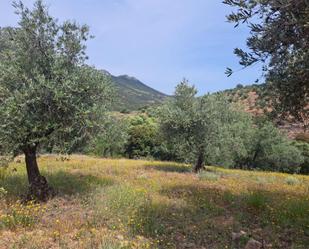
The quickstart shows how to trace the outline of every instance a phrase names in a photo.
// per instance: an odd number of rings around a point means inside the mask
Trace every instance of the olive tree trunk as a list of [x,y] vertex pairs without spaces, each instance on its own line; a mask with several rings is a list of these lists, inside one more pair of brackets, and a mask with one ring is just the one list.
[[203,168],[205,162],[204,153],[202,152],[200,152],[198,156],[197,162],[196,163],[194,167],[194,172],[197,173]]
[[36,153],[36,148],[28,148],[24,150],[26,166],[28,179],[29,185],[33,184],[36,180],[38,178],[41,176],[40,173],[37,162]]
[[40,174],[39,168],[37,162],[36,150],[37,150],[36,146],[32,146],[31,148],[30,146],[25,149],[24,150],[26,166],[29,185],[29,189],[27,194],[25,198],[24,197],[25,201],[33,200],[42,201],[46,201],[52,197],[53,197],[55,193],[51,187],[49,187],[48,183],[45,177]]

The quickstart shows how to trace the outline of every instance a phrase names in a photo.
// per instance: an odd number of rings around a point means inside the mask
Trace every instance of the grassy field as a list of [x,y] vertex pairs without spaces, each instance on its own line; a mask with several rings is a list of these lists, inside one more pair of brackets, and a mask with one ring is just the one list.
[[[227,170],[211,167],[198,175],[191,173],[188,166],[174,163],[139,161],[121,159],[117,160],[101,159],[75,155],[64,161],[56,156],[43,156],[38,160],[43,173],[58,192],[57,197],[44,204],[30,203],[26,206],[20,205],[18,199],[26,190],[25,163],[12,163],[6,171],[0,170],[0,248],[38,248],[90,248],[109,249],[132,248],[242,248],[251,237],[264,243],[265,248],[304,248],[309,249],[309,177],[273,173],[251,172],[236,170]],[[233,241],[232,234],[244,231],[245,235],[238,241]]]

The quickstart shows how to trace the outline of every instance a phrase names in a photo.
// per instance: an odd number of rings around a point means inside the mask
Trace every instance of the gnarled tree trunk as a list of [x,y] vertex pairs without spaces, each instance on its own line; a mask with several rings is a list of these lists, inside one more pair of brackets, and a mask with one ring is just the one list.
[[205,160],[204,159],[204,153],[202,152],[200,152],[198,156],[198,159],[196,163],[194,168],[194,172],[197,173],[203,168]]
[[24,149],[25,159],[28,179],[29,185],[29,189],[27,194],[25,198],[25,201],[34,200],[42,201],[46,201],[50,198],[54,196],[54,192],[52,188],[50,187],[49,186],[45,177],[41,175],[38,167],[36,153],[36,146],[28,146],[28,147]]

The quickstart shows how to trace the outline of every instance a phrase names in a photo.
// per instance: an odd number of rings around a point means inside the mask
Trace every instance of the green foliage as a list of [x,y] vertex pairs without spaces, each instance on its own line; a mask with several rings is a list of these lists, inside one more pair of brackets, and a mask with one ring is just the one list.
[[284,136],[281,133],[271,122],[263,121],[255,128],[253,136],[250,138],[251,142],[248,155],[251,155],[246,159],[249,166],[260,169],[265,170],[269,170],[292,173],[299,173],[299,167],[303,162],[303,158],[300,151]]
[[200,180],[216,181],[220,178],[220,175],[214,172],[204,171],[203,171],[199,173],[198,176]]
[[254,191],[245,196],[245,200],[248,207],[257,210],[261,210],[265,209],[266,205],[268,201],[267,195],[266,195],[262,192],[258,191]]
[[[0,198],[3,199],[4,199],[7,194],[7,191],[2,187],[0,187]],[[1,175],[0,177],[1,179]]]
[[[235,23],[235,27],[241,24],[247,25],[250,30],[250,36],[247,40],[248,51],[237,48],[234,52],[240,59],[240,65],[247,67],[257,63],[261,63],[266,74],[266,79],[270,90],[268,95],[271,97],[273,108],[273,115],[281,118],[292,115],[298,121],[303,122],[305,130],[308,127],[308,121],[309,114],[307,106],[309,99],[308,81],[309,79],[309,41],[308,37],[309,7],[307,0],[294,0],[278,1],[266,0],[262,1],[254,0],[245,0],[241,1],[225,0],[224,3],[237,9],[227,17],[229,22]],[[226,73],[230,76],[233,72],[229,68]]]
[[88,149],[89,152],[99,156],[108,157],[115,157],[123,155],[125,150],[125,146],[127,142],[128,136],[128,123],[118,118],[110,116],[104,120],[101,131],[97,134],[95,136],[91,142]]
[[236,167],[277,171],[293,173],[299,172],[299,167],[303,162],[303,157],[298,149],[270,122],[265,119],[255,120],[247,114],[239,111],[237,107],[230,104],[225,97],[219,94],[207,95],[197,98],[195,96],[197,90],[193,87],[189,86],[187,81],[183,81],[176,87],[175,99],[170,101],[162,108],[160,118],[161,130],[165,136],[165,140],[172,144],[176,145],[176,150],[182,160],[192,163],[196,163],[196,167],[201,167],[205,163],[212,165],[217,165],[227,167]]
[[285,182],[289,185],[298,185],[300,182],[298,179],[292,176],[288,176],[285,180]]
[[112,107],[114,110],[123,112],[124,111],[129,112],[134,110],[135,111],[143,108],[150,105],[158,105],[162,103],[168,96],[146,85],[137,79],[126,75],[116,76],[111,75],[112,82],[115,87],[118,97]]
[[299,150],[304,158],[304,162],[300,165],[300,173],[303,174],[309,174],[309,143],[298,141],[293,143]]
[[49,142],[60,148],[70,148],[89,135],[90,132],[100,125],[99,121],[103,111],[109,104],[111,96],[111,90],[107,77],[84,64],[87,57],[85,53],[85,43],[89,36],[87,25],[80,26],[73,22],[65,22],[60,24],[48,14],[47,9],[41,0],[36,0],[33,10],[28,9],[21,2],[13,4],[20,18],[18,28],[8,32],[7,36],[13,46],[7,46],[1,51],[0,72],[0,117],[1,121],[0,136],[1,149],[5,152],[22,151],[29,147],[35,148],[41,144]]
[[19,226],[27,227],[31,227],[35,225],[39,220],[45,210],[40,204],[36,204],[32,202],[27,203],[26,205],[22,205],[22,204],[18,202],[10,206],[10,209],[8,213],[0,217],[0,228],[4,228],[15,229]]
[[150,157],[155,154],[155,147],[158,146],[158,126],[154,119],[150,118],[145,115],[140,115],[129,118],[128,139],[125,149],[125,153],[131,158]]
[[226,166],[232,166],[236,155],[241,155],[245,153],[246,146],[240,142],[243,130],[248,131],[248,128],[244,129],[241,126],[250,126],[250,120],[246,114],[236,111],[223,95],[217,94],[211,95],[207,95],[197,98],[195,96],[197,92],[195,88],[188,85],[188,81],[183,81],[176,87],[175,98],[166,104],[162,109],[160,119],[162,132],[166,135],[166,140],[177,145],[177,151],[180,157],[191,163],[196,162],[197,167],[201,167],[204,163]]

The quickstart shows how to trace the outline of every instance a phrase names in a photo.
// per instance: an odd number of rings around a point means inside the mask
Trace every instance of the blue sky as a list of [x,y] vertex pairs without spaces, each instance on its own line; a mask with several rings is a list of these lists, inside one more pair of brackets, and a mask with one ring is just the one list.
[[[82,24],[88,24],[95,38],[87,43],[87,51],[90,58],[87,63],[101,69],[105,69],[115,75],[127,74],[136,77],[148,85],[156,89],[169,94],[173,92],[175,85],[185,77],[198,88],[200,94],[234,87],[237,83],[250,84],[262,74],[259,66],[241,71],[228,78],[224,73],[227,66],[239,70],[238,60],[232,51],[236,47],[244,47],[245,41],[249,31],[244,27],[234,29],[232,24],[226,22],[225,16],[231,12],[230,8],[222,4],[222,0],[45,0],[52,15],[61,21],[69,19]],[[0,0],[0,26],[15,26],[18,19],[11,4],[11,0]],[[23,0],[27,6],[32,6],[34,0]]]

